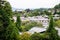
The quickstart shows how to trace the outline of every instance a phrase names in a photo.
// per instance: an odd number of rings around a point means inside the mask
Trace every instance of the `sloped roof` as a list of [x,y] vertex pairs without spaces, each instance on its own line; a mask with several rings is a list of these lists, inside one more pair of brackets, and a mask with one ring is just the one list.
[[34,34],[33,33],[37,32],[38,33],[45,31],[46,31],[46,28],[34,27],[32,28],[27,32]]

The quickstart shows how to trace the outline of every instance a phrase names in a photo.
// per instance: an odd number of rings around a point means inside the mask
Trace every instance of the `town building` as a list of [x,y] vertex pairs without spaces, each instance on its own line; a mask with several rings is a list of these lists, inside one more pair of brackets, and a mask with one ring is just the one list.
[[[35,16],[31,17],[20,17],[22,22],[25,21],[31,21],[32,22],[33,21],[42,23],[44,27],[48,26],[49,24],[49,19],[45,17],[39,16]],[[13,17],[13,18],[15,21],[16,23],[16,17]]]

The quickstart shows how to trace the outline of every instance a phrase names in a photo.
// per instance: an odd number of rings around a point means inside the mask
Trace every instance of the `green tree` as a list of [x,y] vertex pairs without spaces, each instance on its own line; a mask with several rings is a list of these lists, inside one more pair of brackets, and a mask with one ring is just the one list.
[[20,40],[30,40],[30,34],[25,32],[20,35]]
[[20,16],[17,12],[17,18],[16,22],[16,26],[21,32],[22,27],[21,29],[21,23]]
[[39,33],[35,33],[31,35],[30,38],[32,40],[49,40],[48,37],[48,35],[44,33],[43,34]]
[[53,8],[57,9],[60,9],[60,3]]
[[60,20],[58,20],[55,22],[55,26],[60,28]]
[[19,36],[19,32],[17,27],[16,27],[14,22],[12,22],[14,21],[10,22],[10,24],[6,29],[5,35],[6,39],[7,40],[20,40]]
[[31,35],[30,38],[32,40],[40,40],[40,33],[35,33]]
[[13,15],[11,7],[9,3],[9,2],[2,0],[0,0],[0,40],[18,40],[17,36],[19,35],[18,29],[17,29],[15,25],[14,27],[15,24],[12,18],[12,13]]
[[[54,7],[55,11],[54,15],[55,14],[58,14],[60,18],[60,2],[59,4]],[[59,12],[57,12],[58,10]]]
[[45,15],[46,15],[50,16],[51,14],[51,12],[49,12],[46,10],[44,11],[40,14]]
[[43,24],[41,22],[37,22],[36,26],[41,27],[43,27]]
[[49,37],[49,40],[59,40],[58,32],[57,31],[54,27],[53,24],[54,26],[53,22],[53,18],[51,14],[50,22],[49,26],[47,30],[47,34],[49,35],[48,39]]
[[40,22],[30,21],[32,22],[28,21],[24,21],[26,22],[22,22],[22,30],[27,31],[33,27],[37,26],[38,27],[43,27],[42,23]]

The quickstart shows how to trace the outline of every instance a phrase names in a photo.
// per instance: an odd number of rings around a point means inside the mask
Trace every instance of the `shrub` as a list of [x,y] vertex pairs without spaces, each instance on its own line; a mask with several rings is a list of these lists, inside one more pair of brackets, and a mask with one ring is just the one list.
[[30,34],[26,32],[22,33],[20,36],[20,40],[30,40]]

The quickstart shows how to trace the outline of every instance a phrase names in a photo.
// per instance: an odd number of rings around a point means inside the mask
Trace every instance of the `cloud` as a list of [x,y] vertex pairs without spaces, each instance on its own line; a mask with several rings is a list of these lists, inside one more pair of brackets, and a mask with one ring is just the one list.
[[56,4],[60,3],[60,0],[8,0],[10,3],[12,7],[17,8],[24,8],[22,9],[31,8],[50,8],[55,6]]

